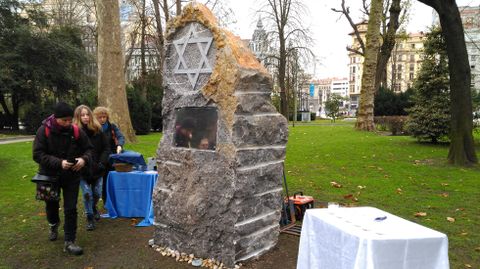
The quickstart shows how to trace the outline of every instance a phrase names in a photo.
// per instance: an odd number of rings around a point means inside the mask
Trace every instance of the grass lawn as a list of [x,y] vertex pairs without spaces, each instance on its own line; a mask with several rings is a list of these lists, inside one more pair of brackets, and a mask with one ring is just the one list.
[[[352,124],[299,125],[290,128],[290,135],[287,149],[286,172],[290,193],[301,191],[316,198],[317,203],[331,201],[358,206],[374,206],[447,234],[449,238],[449,248],[451,268],[480,268],[480,233],[476,232],[480,224],[479,206],[480,202],[480,167],[460,168],[447,165],[445,161],[448,149],[446,145],[421,144],[408,137],[394,137],[353,131]],[[47,233],[43,204],[34,200],[34,185],[30,181],[37,167],[31,158],[31,141],[12,144],[0,145],[0,225],[2,229],[0,236],[0,268],[12,267],[12,260],[26,268],[39,267],[49,267],[45,259],[57,260],[59,245],[43,244]],[[161,134],[152,134],[147,136],[139,136],[139,143],[126,148],[141,152],[146,157],[154,156]],[[96,237],[83,231],[84,219],[79,215],[82,244],[92,245]],[[82,259],[98,259],[86,255],[82,258],[69,259],[62,256],[60,260],[73,263],[71,267],[80,268]],[[119,226],[113,222],[102,228],[107,230],[114,235]],[[414,217],[416,212],[427,212],[426,217]],[[332,180],[340,184],[342,188],[336,188],[331,185]],[[41,257],[46,251],[53,254],[48,258]],[[79,212],[83,212],[83,204],[79,202]],[[447,221],[447,217],[455,218],[454,222]],[[133,249],[124,251],[138,252],[142,250]],[[140,255],[151,255],[141,251]],[[478,146],[476,154],[480,154]],[[37,261],[41,263],[35,267]]]

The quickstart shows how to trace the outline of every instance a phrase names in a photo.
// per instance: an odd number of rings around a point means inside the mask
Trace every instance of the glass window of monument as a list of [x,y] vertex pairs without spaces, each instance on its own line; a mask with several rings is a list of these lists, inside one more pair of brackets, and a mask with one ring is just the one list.
[[217,124],[218,115],[217,108],[211,107],[186,107],[176,109],[176,116],[174,138],[174,145],[177,147],[192,148],[206,150],[215,150],[216,146]]

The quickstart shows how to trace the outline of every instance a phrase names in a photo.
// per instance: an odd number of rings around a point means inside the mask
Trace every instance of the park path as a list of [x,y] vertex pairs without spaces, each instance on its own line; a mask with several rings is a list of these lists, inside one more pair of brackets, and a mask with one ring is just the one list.
[[3,144],[8,144],[22,142],[26,142],[33,141],[34,137],[35,136],[22,136],[20,137],[16,137],[0,139],[0,145]]

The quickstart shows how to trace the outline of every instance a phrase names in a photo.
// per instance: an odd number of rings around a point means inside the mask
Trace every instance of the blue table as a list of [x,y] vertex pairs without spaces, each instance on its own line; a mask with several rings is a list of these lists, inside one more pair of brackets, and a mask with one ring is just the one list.
[[149,171],[143,172],[139,171],[123,172],[110,171],[108,175],[106,190],[107,194],[106,207],[110,218],[125,217],[144,217],[145,219],[136,226],[149,226],[153,224],[153,217],[152,194],[158,175],[156,171]]

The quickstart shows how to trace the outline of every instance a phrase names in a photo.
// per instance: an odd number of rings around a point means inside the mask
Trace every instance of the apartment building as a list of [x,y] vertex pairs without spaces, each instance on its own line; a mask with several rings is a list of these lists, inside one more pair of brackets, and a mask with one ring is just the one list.
[[[397,92],[403,92],[412,86],[414,80],[421,66],[424,32],[418,33],[410,33],[397,39],[389,61],[386,68],[386,87],[390,88]],[[348,53],[349,59],[349,80],[349,101],[351,110],[357,110],[360,96],[364,57],[356,52],[360,50],[360,42],[354,32],[348,33],[352,38]],[[362,21],[356,25],[363,42],[365,42],[365,37],[368,26],[368,21]]]

